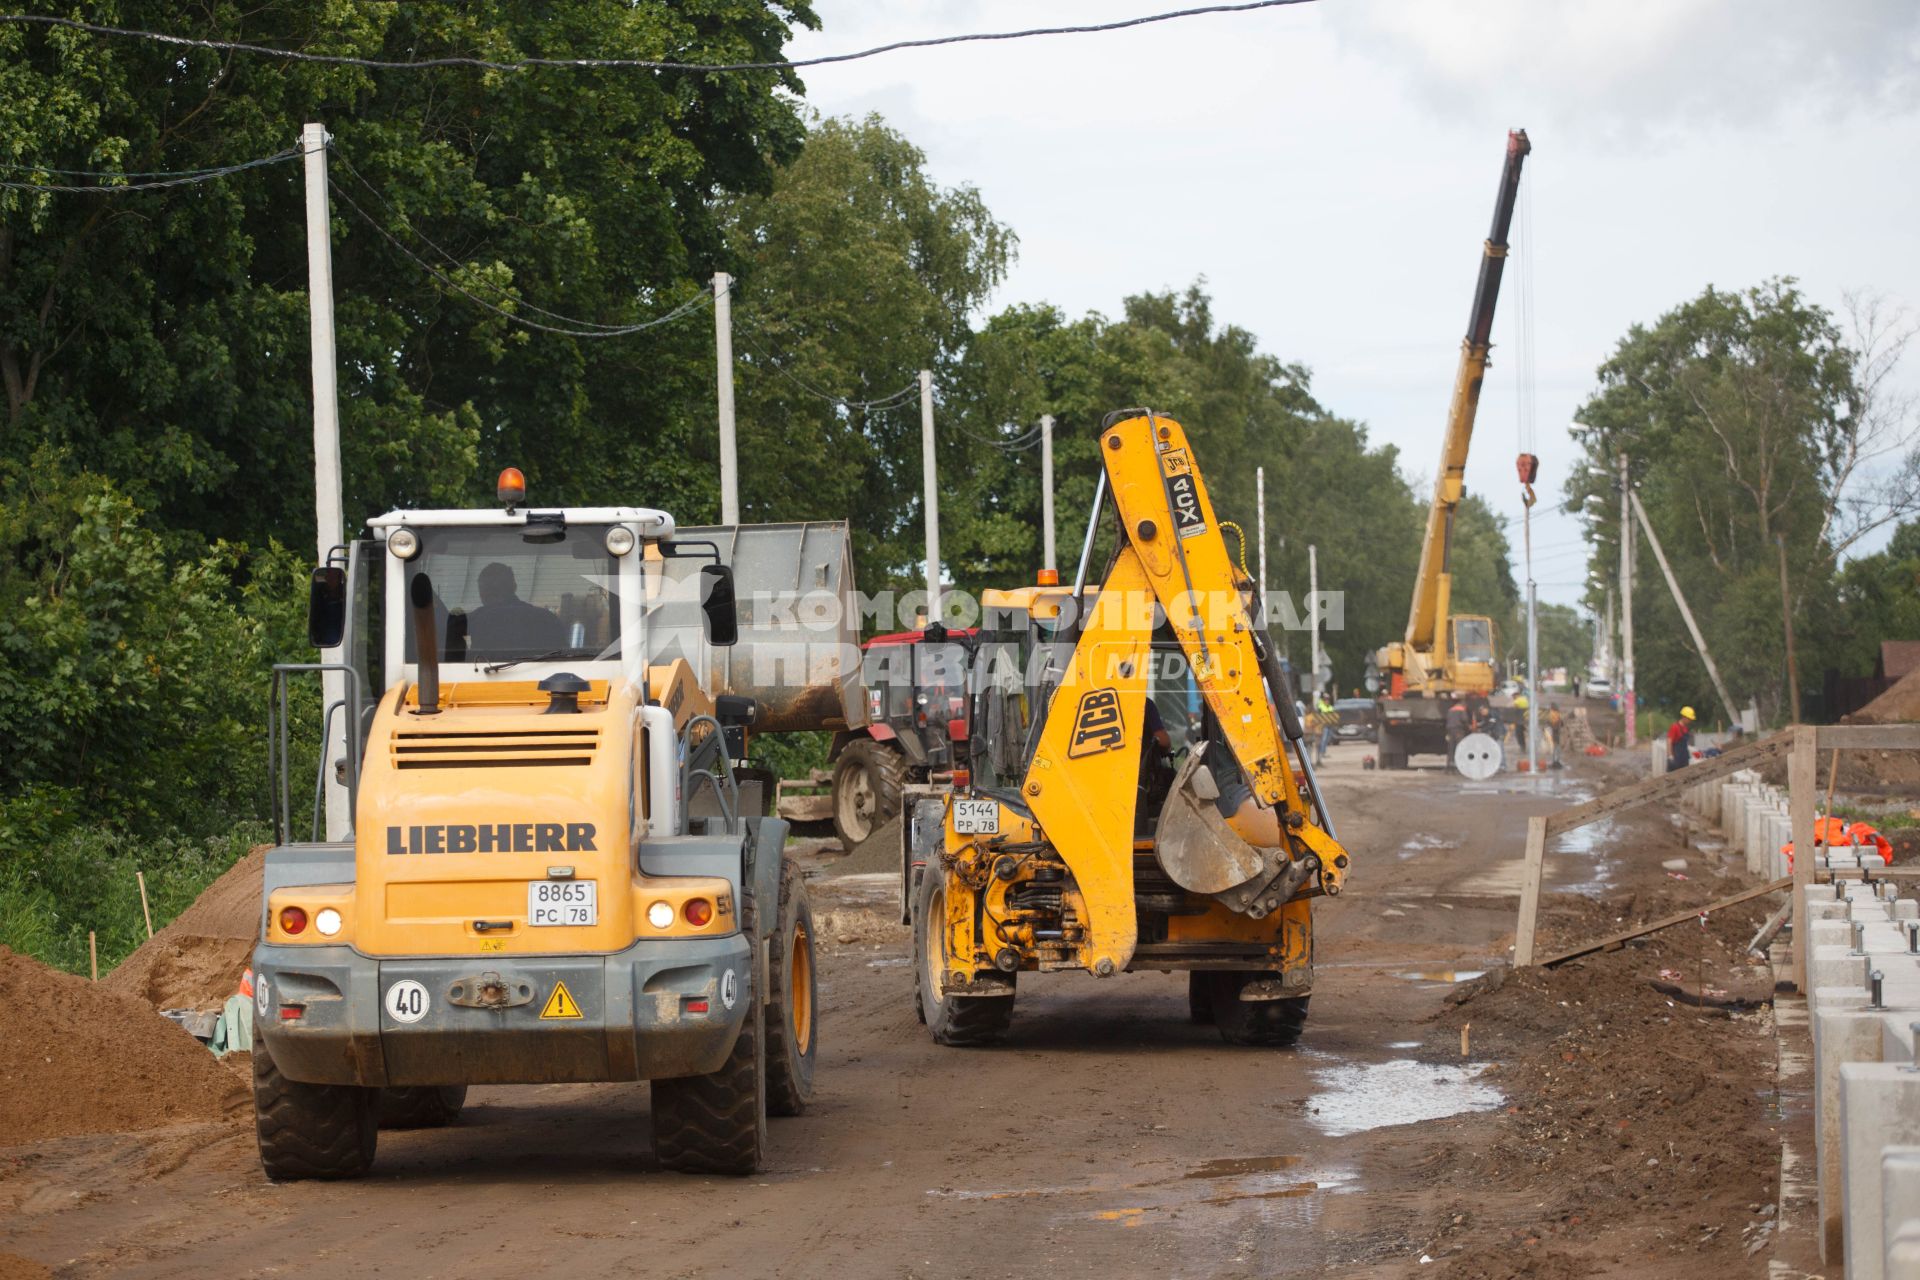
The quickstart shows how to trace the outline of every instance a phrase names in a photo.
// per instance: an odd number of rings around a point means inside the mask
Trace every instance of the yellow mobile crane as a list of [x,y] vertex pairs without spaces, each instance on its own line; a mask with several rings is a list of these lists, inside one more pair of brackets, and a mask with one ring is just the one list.
[[1523,164],[1531,148],[1525,130],[1510,130],[1490,234],[1485,242],[1469,322],[1450,402],[1439,470],[1429,514],[1404,640],[1379,649],[1373,659],[1379,709],[1378,759],[1382,768],[1405,768],[1412,753],[1446,753],[1445,718],[1447,706],[1457,696],[1487,696],[1495,687],[1494,624],[1488,616],[1451,613],[1451,555],[1455,513],[1464,495],[1464,474],[1482,385],[1489,363],[1492,324],[1508,247],[1507,242]]
[[[914,926],[917,1009],[936,1041],[947,1045],[989,1042],[1006,1030],[1021,973],[1079,969],[1104,978],[1129,969],[1188,971],[1191,1012],[1237,1044],[1290,1044],[1302,1031],[1312,984],[1311,897],[1340,892],[1348,865],[1312,776],[1289,680],[1255,619],[1254,584],[1232,560],[1182,425],[1146,409],[1110,415],[1100,435],[1103,467],[1075,584],[988,594],[971,662],[966,762],[950,789],[909,788],[902,854],[903,919]],[[1087,561],[1108,494],[1117,517],[1118,547],[1097,591],[1087,583]]]

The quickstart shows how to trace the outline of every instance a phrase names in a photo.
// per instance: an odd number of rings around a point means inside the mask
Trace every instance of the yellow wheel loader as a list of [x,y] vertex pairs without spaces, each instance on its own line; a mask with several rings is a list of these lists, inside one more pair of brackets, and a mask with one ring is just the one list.
[[[501,510],[396,511],[370,521],[370,536],[315,571],[309,638],[345,660],[276,668],[276,821],[290,827],[287,679],[322,669],[345,677],[346,696],[330,710],[329,741],[344,744],[338,776],[351,791],[352,832],[343,840],[283,841],[266,856],[261,939],[253,958],[257,1022],[254,1094],[261,1161],[272,1179],[350,1177],[370,1167],[380,1126],[449,1124],[470,1085],[650,1080],[653,1152],[666,1168],[742,1175],[761,1166],[768,1115],[797,1115],[812,1097],[817,1045],[812,915],[797,869],[782,855],[787,824],[762,814],[737,766],[758,707],[751,697],[709,694],[701,669],[739,633],[732,572],[713,539],[678,537],[671,515],[642,507],[528,509],[517,471],[502,475]],[[705,618],[693,657],[661,658],[659,637],[676,608]]]
[[[1191,1014],[1237,1044],[1289,1045],[1302,1033],[1312,985],[1311,898],[1340,892],[1349,865],[1315,783],[1287,674],[1255,620],[1254,584],[1232,559],[1182,426],[1146,409],[1110,415],[1101,432],[1102,471],[1075,584],[986,593],[970,678],[967,765],[950,790],[909,789],[902,841],[902,915],[913,928],[917,1012],[940,1044],[992,1042],[1006,1030],[1022,973],[1081,969],[1101,978],[1131,970],[1188,971]],[[1117,523],[1117,548],[1097,589],[1086,580],[1094,532],[1108,509]]]

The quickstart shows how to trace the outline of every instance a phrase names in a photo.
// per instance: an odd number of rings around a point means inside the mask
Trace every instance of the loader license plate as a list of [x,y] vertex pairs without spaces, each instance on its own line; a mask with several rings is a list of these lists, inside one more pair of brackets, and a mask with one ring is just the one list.
[[957,834],[999,834],[999,805],[996,801],[972,799],[954,801],[954,828]]
[[527,919],[530,926],[592,926],[597,924],[596,881],[547,880],[528,883]]

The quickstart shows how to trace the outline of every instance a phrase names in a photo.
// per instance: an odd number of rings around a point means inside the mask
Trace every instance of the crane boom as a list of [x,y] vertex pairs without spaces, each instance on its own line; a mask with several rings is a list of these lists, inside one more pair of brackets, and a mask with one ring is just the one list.
[[1508,236],[1524,160],[1531,148],[1525,130],[1510,131],[1489,237],[1485,242],[1466,335],[1450,401],[1442,453],[1405,635],[1408,656],[1419,655],[1434,673],[1447,668],[1449,638],[1445,623],[1450,611],[1450,557],[1455,513],[1464,494],[1464,475],[1482,384],[1489,361],[1492,327],[1508,245]]

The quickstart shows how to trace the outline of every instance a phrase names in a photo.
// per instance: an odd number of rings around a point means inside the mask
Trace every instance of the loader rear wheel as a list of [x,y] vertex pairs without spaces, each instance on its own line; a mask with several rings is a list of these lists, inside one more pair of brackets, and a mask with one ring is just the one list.
[[1009,1025],[1014,1002],[1014,974],[995,975],[1008,988],[1005,996],[950,995],[942,993],[942,977],[951,966],[946,925],[946,879],[931,865],[923,878],[915,915],[915,962],[917,1003],[922,1017],[937,1044],[952,1046],[990,1045],[1003,1037]]
[[364,1174],[372,1163],[376,1149],[379,1118],[379,1089],[355,1086],[307,1084],[289,1080],[278,1071],[264,1038],[256,1038],[252,1053],[253,1081],[257,1140],[264,1172],[274,1181],[353,1178]]
[[761,1169],[767,1142],[767,1069],[764,1033],[765,1004],[755,982],[749,982],[749,1002],[744,1023],[730,1055],[719,1070],[708,1075],[655,1080],[651,1084],[654,1155],[663,1167],[681,1172],[748,1175]]
[[1204,971],[1189,971],[1188,991],[1189,1021],[1197,1025],[1211,1025],[1214,1021],[1212,985],[1215,974]]
[[869,739],[849,743],[836,762],[832,786],[833,819],[836,835],[848,851],[870,838],[884,823],[899,814],[905,777],[905,763],[898,751]]
[[386,1087],[380,1091],[379,1122],[381,1127],[392,1129],[442,1127],[453,1123],[459,1116],[467,1095],[467,1086]]
[[1249,1046],[1282,1047],[1294,1045],[1302,1034],[1307,1017],[1309,997],[1294,997],[1275,1000],[1243,1001],[1239,997],[1242,987],[1250,980],[1272,976],[1264,973],[1244,972],[1221,972],[1212,975],[1213,1017],[1223,1039],[1232,1044]]
[[814,921],[799,867],[790,859],[783,859],[776,926],[769,940],[769,1002],[766,1014],[767,1107],[771,1116],[801,1115],[814,1096],[814,1075],[817,1052],[817,989],[813,941]]

